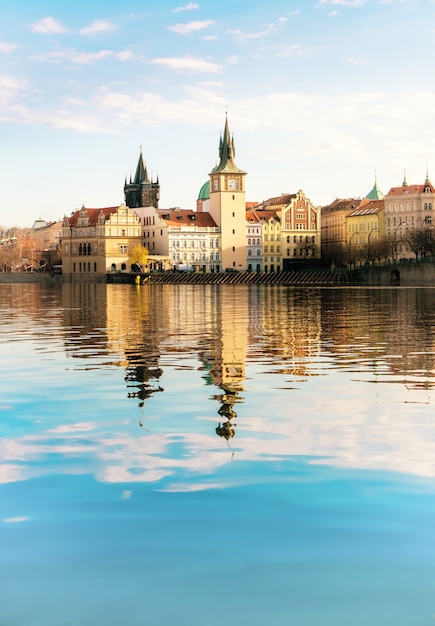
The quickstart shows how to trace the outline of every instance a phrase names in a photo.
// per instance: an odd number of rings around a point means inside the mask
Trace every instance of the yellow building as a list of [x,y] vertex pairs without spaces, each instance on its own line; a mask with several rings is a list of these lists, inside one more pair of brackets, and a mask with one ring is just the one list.
[[221,261],[222,269],[230,269],[245,270],[247,265],[246,234],[246,200],[245,181],[246,173],[237,166],[234,160],[235,154],[234,141],[229,132],[228,120],[226,118],[224,132],[220,139],[219,152],[220,161],[210,174],[210,214],[221,231]]
[[362,199],[349,198],[351,199],[335,199],[331,204],[321,208],[321,236],[322,258],[329,262],[336,263],[344,262],[344,257],[347,249],[348,235],[346,218],[351,212],[359,207]]
[[62,270],[64,275],[72,280],[103,280],[109,272],[131,271],[128,260],[132,249],[136,246],[141,244],[141,228],[139,218],[124,204],[117,207],[113,207],[97,209],[89,209],[84,206],[69,217],[64,218],[62,230]]
[[278,211],[272,210],[261,210],[256,213],[259,219],[261,226],[262,241],[263,261],[263,271],[268,272],[281,271],[282,267],[281,246],[280,240],[281,236],[281,218]]
[[349,247],[356,246],[366,246],[377,241],[385,238],[385,211],[384,200],[370,200],[364,199],[357,208],[347,215],[346,219],[347,227],[347,244]]

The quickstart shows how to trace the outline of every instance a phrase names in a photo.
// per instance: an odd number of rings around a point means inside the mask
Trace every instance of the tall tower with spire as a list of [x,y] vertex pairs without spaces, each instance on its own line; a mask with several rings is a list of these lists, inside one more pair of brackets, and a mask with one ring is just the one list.
[[142,149],[140,147],[140,153],[134,179],[130,176],[129,183],[126,176],[124,187],[125,202],[128,207],[133,208],[152,206],[158,209],[158,205],[160,194],[160,186],[158,178],[154,181],[150,179],[146,165],[143,160]]
[[246,269],[246,197],[245,184],[246,172],[240,169],[235,162],[235,152],[234,139],[230,134],[228,120],[226,116],[224,131],[220,138],[219,147],[219,162],[210,173],[210,212],[214,220],[221,230],[221,265],[224,270],[230,268],[240,270]]

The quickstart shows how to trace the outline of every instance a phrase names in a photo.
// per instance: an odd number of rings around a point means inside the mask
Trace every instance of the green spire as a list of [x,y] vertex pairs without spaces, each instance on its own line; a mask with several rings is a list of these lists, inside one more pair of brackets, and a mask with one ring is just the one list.
[[375,178],[374,185],[372,189],[366,196],[367,199],[372,200],[380,200],[384,198],[385,197],[381,190],[378,188],[376,172],[375,170]]

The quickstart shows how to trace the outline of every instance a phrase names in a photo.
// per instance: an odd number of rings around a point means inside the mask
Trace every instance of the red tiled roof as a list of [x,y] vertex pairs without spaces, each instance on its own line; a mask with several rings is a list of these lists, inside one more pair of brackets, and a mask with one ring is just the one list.
[[[89,225],[93,225],[97,224],[98,216],[102,213],[104,214],[105,220],[108,220],[110,216],[118,210],[119,206],[114,207],[98,208],[86,208],[86,212],[88,216],[89,221]],[[80,209],[79,211],[74,212],[69,219],[70,226],[77,226],[78,221],[80,213]]]
[[347,198],[349,199],[336,199],[329,205],[325,206],[321,208],[321,214],[330,213],[351,210],[356,209],[362,203],[361,199]]
[[385,207],[385,203],[383,199],[379,200],[367,201],[366,200],[362,201],[358,208],[351,212],[347,217],[353,217],[380,213]]
[[387,195],[402,195],[419,194],[423,194],[425,189],[429,188],[432,193],[435,193],[435,189],[429,181],[424,184],[418,185],[406,185],[398,187],[394,187],[390,189]]
[[205,211],[201,211],[199,212],[187,209],[158,209],[157,212],[160,218],[167,223],[173,225],[188,225],[190,226],[195,225],[201,227],[215,227],[217,226],[210,213]]

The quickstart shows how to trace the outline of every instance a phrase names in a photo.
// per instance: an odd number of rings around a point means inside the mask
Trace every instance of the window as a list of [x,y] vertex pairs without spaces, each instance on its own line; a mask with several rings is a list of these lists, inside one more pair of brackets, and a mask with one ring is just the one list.
[[119,247],[119,252],[122,254],[126,254],[127,252],[127,245],[123,244],[120,244]]

